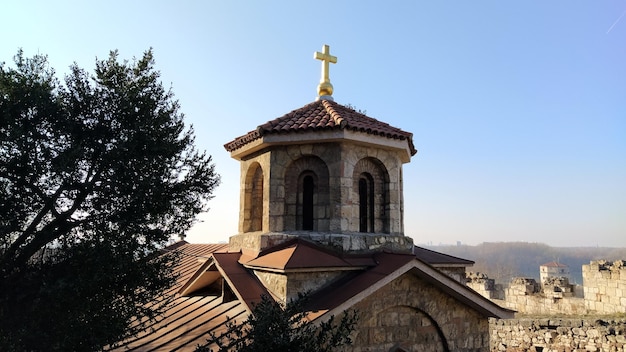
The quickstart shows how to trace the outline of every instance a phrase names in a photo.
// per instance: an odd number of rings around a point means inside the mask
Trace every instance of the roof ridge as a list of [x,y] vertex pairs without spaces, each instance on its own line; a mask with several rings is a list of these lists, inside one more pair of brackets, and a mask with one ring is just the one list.
[[412,156],[418,152],[413,143],[413,134],[405,131],[390,124],[369,116],[350,107],[325,99],[320,99],[259,125],[256,129],[236,138],[223,146],[227,151],[232,152],[267,135],[274,134],[285,134],[305,132],[312,132],[330,130],[346,130],[379,136],[391,139],[406,140]]
[[[425,260],[423,259],[418,257],[419,254],[415,252],[419,250],[428,252],[433,254],[434,255],[450,258],[454,259],[468,263],[472,263],[475,264],[475,261],[464,258],[458,256],[454,256],[449,254],[437,251],[427,248],[415,245],[414,245],[414,255],[419,259],[421,260]],[[430,262],[428,263],[432,265]]]
[[347,122],[328,100],[321,100],[322,104],[327,112],[333,120],[335,124],[336,125],[343,129],[347,124]]

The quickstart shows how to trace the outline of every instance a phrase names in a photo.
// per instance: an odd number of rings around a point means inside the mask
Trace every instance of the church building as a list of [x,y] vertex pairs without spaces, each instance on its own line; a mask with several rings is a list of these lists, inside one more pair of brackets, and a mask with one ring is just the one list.
[[209,332],[220,334],[229,320],[243,321],[263,294],[285,303],[302,292],[310,292],[310,319],[314,322],[324,321],[349,309],[357,310],[359,318],[350,351],[489,351],[489,317],[511,318],[514,311],[502,308],[465,285],[465,270],[474,262],[414,246],[411,238],[404,236],[403,164],[408,163],[416,153],[412,134],[335,102],[329,76],[329,64],[338,62],[325,45],[314,57],[322,61],[322,76],[315,101],[259,126],[226,144],[225,148],[240,165],[239,233],[231,237],[228,244],[192,244],[182,241],[167,248],[183,255],[177,270],[180,275],[178,283],[169,293],[175,297],[169,302],[165,316],[144,333],[122,342],[117,351],[193,351],[196,346],[205,342]]

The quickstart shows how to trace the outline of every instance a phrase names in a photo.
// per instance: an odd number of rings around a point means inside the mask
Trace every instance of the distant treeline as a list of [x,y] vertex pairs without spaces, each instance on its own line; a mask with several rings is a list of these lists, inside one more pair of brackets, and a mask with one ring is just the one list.
[[539,243],[515,242],[497,242],[493,243],[483,243],[475,246],[463,245],[440,245],[436,246],[424,245],[420,246],[454,256],[475,261],[475,265],[467,270],[485,273],[499,284],[508,284],[512,277],[531,277],[539,281],[539,266],[548,262],[557,261],[570,267],[571,283],[582,284],[582,265],[594,260],[626,260],[626,248],[578,247],[553,247]]

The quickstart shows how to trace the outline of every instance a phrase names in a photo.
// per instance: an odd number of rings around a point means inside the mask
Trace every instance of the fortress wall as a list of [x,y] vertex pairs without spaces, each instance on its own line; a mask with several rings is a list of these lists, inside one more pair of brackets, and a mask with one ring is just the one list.
[[514,296],[507,296],[507,300],[491,300],[495,303],[503,307],[514,310],[519,313],[529,315],[583,315],[588,313],[585,307],[585,302],[583,298],[573,298],[575,297],[560,299],[548,298],[537,295],[528,295],[524,296],[520,295]]
[[561,351],[565,352],[592,351],[607,351],[626,352],[626,318],[616,319],[512,319],[500,320],[491,318],[490,323],[490,350],[516,352],[527,351],[544,352]]
[[587,310],[599,313],[605,313],[609,314],[618,313],[626,313],[626,263],[620,260],[615,262],[603,261],[593,261],[588,265],[583,265],[582,269],[585,303]]
[[490,299],[501,306],[514,310],[521,314],[534,315],[573,315],[626,313],[626,261],[593,261],[588,265],[583,265],[582,269],[583,277],[583,286],[570,285],[566,278],[552,278],[541,285],[531,278],[514,278],[507,289],[489,279],[485,274],[468,272],[466,285],[485,297]]

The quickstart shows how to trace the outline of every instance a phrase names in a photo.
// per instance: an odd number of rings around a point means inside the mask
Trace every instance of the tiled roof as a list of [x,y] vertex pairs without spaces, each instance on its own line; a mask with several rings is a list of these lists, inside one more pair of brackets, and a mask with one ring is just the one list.
[[225,149],[230,152],[242,147],[268,134],[291,133],[343,129],[394,139],[407,140],[412,156],[417,152],[412,141],[412,134],[370,117],[333,101],[321,99],[290,112],[283,116],[267,122],[259,126],[254,130],[224,145]]
[[540,266],[551,267],[567,267],[567,265],[561,263],[555,262],[557,261],[553,261],[551,262],[545,263]]

